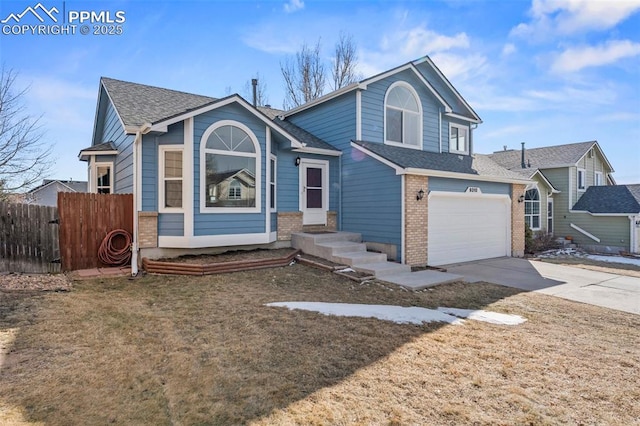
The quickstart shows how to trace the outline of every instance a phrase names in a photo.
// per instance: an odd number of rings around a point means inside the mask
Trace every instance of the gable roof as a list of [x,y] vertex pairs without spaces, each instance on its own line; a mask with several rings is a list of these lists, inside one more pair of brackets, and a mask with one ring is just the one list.
[[[231,102],[238,102],[265,122],[273,124],[274,128],[279,129],[288,137],[292,137],[296,142],[302,145],[301,149],[320,150],[329,155],[340,154],[339,150],[291,123],[285,123],[277,118],[283,111],[268,107],[254,107],[238,95],[233,95],[223,98],[216,98],[167,89],[163,88],[102,77],[101,82],[119,117],[126,131],[133,128],[137,129],[147,124],[160,126],[173,121],[180,120],[186,115],[199,113],[200,110]],[[105,144],[100,144],[82,151],[89,151]]]
[[525,149],[525,163],[528,167],[523,170],[521,160],[522,150],[516,150],[498,151],[488,155],[496,162],[510,170],[514,171],[531,170],[532,175],[535,169],[545,169],[575,166],[581,158],[588,153],[591,148],[596,146],[612,173],[613,169],[596,141],[582,142],[544,147]]
[[42,184],[29,190],[28,193],[32,193],[39,192],[44,189],[55,184],[57,184],[69,189],[69,192],[87,192],[88,181],[59,180],[45,179]]
[[596,214],[640,214],[640,184],[632,185],[596,186],[589,187],[574,206],[572,210],[585,211]]
[[351,141],[357,146],[371,153],[408,172],[422,170],[424,171],[450,173],[465,175],[471,180],[485,180],[505,182],[529,182],[529,179],[502,167],[485,155],[477,154],[472,156],[447,153],[437,153],[364,141]]
[[[341,88],[287,111],[282,115],[285,117],[290,116],[354,90],[366,90],[368,85],[403,71],[410,70],[414,72],[419,79],[423,82],[425,86],[445,109],[445,113],[460,118],[479,123],[483,122],[477,114],[469,105],[455,88],[451,84],[428,56],[426,56],[415,61],[411,61],[387,71],[378,74]],[[427,77],[415,66],[422,63],[426,63],[433,68],[438,77],[442,79],[446,87],[450,89],[456,101],[452,107],[446,100],[429,81]],[[455,107],[461,106],[465,111]]]
[[127,82],[110,78],[102,77],[101,82],[113,104],[124,126],[140,127],[146,123],[154,124],[168,118],[199,108],[217,100],[214,98],[136,83]]

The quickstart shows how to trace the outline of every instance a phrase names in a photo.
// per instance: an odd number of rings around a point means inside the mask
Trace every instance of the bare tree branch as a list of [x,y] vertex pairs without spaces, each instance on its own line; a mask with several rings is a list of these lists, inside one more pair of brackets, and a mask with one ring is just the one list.
[[26,113],[23,100],[28,89],[15,90],[15,85],[17,74],[12,70],[6,71],[3,67],[0,73],[0,194],[7,192],[25,189],[42,179],[49,171],[52,160],[51,156],[52,146],[48,145],[42,140],[43,134],[39,116],[35,118]]
[[341,32],[338,41],[335,46],[335,55],[333,59],[332,78],[333,76],[333,90],[339,89],[350,84],[358,81],[359,77],[356,73],[356,69],[358,62],[356,47],[352,35]]
[[325,86],[325,68],[320,56],[321,43],[319,39],[313,49],[309,48],[305,41],[302,46],[301,50],[296,53],[295,60],[292,58],[287,58],[284,63],[280,64],[281,70],[285,83],[285,98],[283,104],[284,109],[289,109],[298,106],[322,96]]

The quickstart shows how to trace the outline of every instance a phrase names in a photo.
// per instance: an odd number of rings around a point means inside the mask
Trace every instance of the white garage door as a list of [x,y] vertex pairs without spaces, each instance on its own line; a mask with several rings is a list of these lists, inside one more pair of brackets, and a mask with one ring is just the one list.
[[433,266],[506,256],[510,256],[511,252],[510,210],[510,198],[505,195],[495,195],[471,193],[460,193],[438,192],[434,191],[429,194],[428,219],[428,264]]

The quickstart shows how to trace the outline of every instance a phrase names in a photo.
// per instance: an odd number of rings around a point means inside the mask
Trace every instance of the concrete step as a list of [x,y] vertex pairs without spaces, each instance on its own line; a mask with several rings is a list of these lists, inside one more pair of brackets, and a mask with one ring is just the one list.
[[361,243],[362,239],[361,235],[356,233],[342,232],[330,232],[317,234],[311,233],[293,233],[292,236],[291,243],[292,247],[299,249],[308,254],[320,257],[325,257],[328,253],[327,248],[317,248],[318,244],[325,244],[334,242],[344,242]]
[[369,252],[365,251],[359,251],[355,252],[339,253],[334,255],[332,260],[339,263],[345,263],[353,266],[366,264],[387,262],[387,258],[386,254]]
[[328,259],[335,256],[342,254],[340,253],[366,252],[366,244],[362,243],[358,243],[350,241],[329,241],[316,244],[316,247],[319,252],[323,253],[324,256],[318,256],[320,257],[324,257]]
[[361,272],[366,273],[372,274],[379,278],[383,279],[388,276],[393,275],[404,273],[411,272],[411,266],[386,261],[388,262],[384,262],[368,263],[356,265],[352,265],[353,269]]

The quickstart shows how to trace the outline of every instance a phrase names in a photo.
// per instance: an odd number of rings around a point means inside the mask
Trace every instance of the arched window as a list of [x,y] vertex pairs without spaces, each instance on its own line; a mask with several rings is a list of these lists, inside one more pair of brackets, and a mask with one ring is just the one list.
[[215,211],[219,208],[226,212],[233,208],[240,212],[245,211],[250,212],[259,211],[260,165],[260,147],[254,134],[245,126],[240,123],[224,121],[215,124],[204,132],[201,143],[201,191],[202,196],[201,207],[204,211]]
[[388,90],[385,97],[385,142],[391,144],[398,144],[416,148],[420,148],[422,144],[422,112],[419,97],[412,87],[406,83],[402,82],[395,82]]
[[532,230],[540,230],[540,198],[539,191],[534,188],[526,191],[525,196],[525,223],[527,223]]

